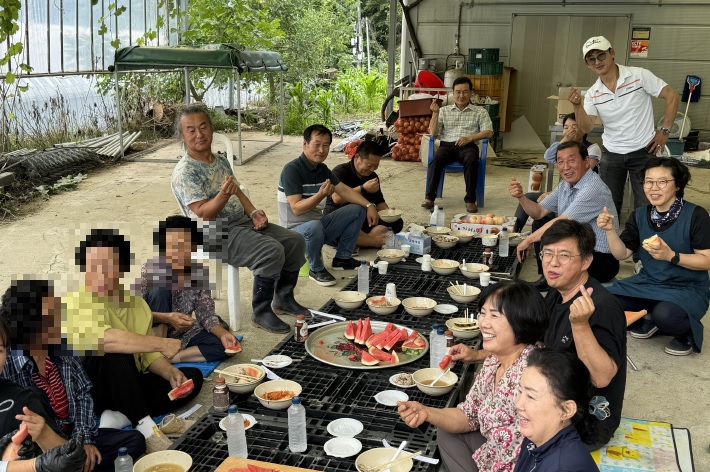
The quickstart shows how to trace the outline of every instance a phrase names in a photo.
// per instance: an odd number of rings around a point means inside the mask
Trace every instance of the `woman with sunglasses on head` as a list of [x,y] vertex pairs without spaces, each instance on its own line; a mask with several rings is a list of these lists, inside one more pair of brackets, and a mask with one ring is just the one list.
[[710,280],[707,272],[710,268],[710,217],[706,209],[684,200],[684,190],[691,177],[688,168],[675,158],[655,157],[648,160],[644,170],[643,189],[650,204],[636,209],[619,237],[614,230],[611,216],[605,211],[599,215],[596,224],[606,232],[612,254],[619,260],[626,259],[637,251],[643,266],[638,274],[615,283],[609,289],[618,299],[623,308],[628,311],[648,310],[648,316],[631,325],[630,336],[645,340],[660,331],[674,337],[664,350],[669,354],[679,356],[701,351],[703,336],[703,327],[701,320],[710,305]]

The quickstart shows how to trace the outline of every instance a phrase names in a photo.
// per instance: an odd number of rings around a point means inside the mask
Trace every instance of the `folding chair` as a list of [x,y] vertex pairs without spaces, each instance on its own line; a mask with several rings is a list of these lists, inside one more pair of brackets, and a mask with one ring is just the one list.
[[[648,313],[645,309],[637,312],[625,311],[625,314],[627,327],[642,318]],[[633,361],[629,356],[627,351],[627,361],[631,366],[633,370],[637,371],[639,370]]]

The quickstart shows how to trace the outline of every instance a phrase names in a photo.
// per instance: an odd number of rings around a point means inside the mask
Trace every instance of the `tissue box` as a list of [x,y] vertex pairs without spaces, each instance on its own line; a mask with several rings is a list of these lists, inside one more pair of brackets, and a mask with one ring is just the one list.
[[475,224],[470,222],[467,218],[469,215],[465,213],[455,215],[450,224],[451,229],[456,230],[466,230],[471,231],[479,235],[497,233],[502,230],[503,226],[505,226],[509,232],[513,232],[515,226],[516,218],[514,217],[504,217],[505,221],[503,225]]
[[527,192],[544,192],[545,186],[545,180],[546,172],[548,168],[547,165],[535,165],[530,168],[529,175],[528,187]]
[[410,245],[410,254],[421,255],[427,254],[431,252],[431,237],[424,234],[418,236],[414,236],[407,232],[402,232],[395,235],[395,244],[398,250],[402,245],[406,244]]

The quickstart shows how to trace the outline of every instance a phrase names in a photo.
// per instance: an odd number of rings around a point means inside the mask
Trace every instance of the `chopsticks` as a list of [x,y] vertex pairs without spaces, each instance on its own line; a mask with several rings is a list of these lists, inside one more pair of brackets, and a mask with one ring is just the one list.
[[215,369],[215,372],[223,375],[246,380],[256,380],[259,378],[257,377],[244,374],[239,374],[223,370]]
[[424,451],[416,451],[416,452],[409,454],[405,456],[381,465],[374,467],[368,467],[369,472],[382,472],[387,469],[391,468],[393,466],[411,459],[422,454]]
[[464,294],[461,290],[461,288],[458,282],[456,282],[455,286],[453,282],[450,282],[450,284],[455,290],[457,295],[464,295]]

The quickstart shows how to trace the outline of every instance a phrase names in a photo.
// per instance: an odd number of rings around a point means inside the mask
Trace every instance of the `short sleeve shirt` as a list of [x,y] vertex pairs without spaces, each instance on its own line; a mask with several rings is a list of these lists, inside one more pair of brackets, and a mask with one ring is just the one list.
[[[349,187],[356,188],[373,179],[378,178],[375,172],[366,177],[359,177],[356,171],[353,160],[348,161],[350,162],[340,164],[331,171],[339,180]],[[368,192],[363,188],[362,195],[369,202],[378,205],[385,202],[381,188],[372,193]],[[324,214],[330,213],[348,204],[347,203],[337,204],[333,201],[332,197],[328,197],[325,205]]]
[[321,163],[315,166],[302,153],[300,157],[286,164],[282,170],[278,185],[277,201],[279,212],[279,225],[288,228],[292,228],[309,221],[321,219],[325,205],[325,198],[314,208],[298,217],[291,208],[287,198],[292,195],[301,195],[304,200],[316,194],[324,182],[329,179],[334,186],[341,182],[325,164]]
[[450,105],[441,107],[438,120],[439,132],[439,140],[446,142],[454,142],[464,136],[469,136],[485,130],[493,131],[493,127],[490,117],[485,108],[470,104],[461,111],[456,105]]
[[[226,157],[220,154],[214,154],[214,163],[207,163],[193,159],[185,153],[173,170],[171,185],[173,193],[177,199],[183,213],[192,218],[198,218],[188,206],[193,203],[214,198],[220,191],[225,176],[233,176],[236,183],[239,184]],[[244,218],[244,209],[236,196],[232,196],[219,214],[217,218],[236,219]]]
[[540,204],[549,211],[558,215],[565,215],[571,219],[579,222],[589,224],[595,232],[596,240],[594,251],[602,253],[610,253],[606,232],[597,226],[596,219],[605,206],[614,217],[613,222],[615,229],[618,229],[618,219],[610,190],[596,173],[589,169],[577,183],[571,186],[567,181],[561,181],[554,191],[543,200]]
[[600,77],[585,94],[584,105],[585,112],[589,115],[600,116],[604,124],[604,130],[602,137],[604,148],[613,153],[624,154],[642,149],[652,140],[655,133],[654,117],[651,97],[658,97],[663,89],[667,84],[648,70],[637,67],[628,67],[618,64],[619,76],[615,93],[611,92],[602,82]]

